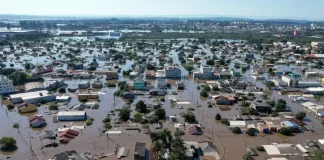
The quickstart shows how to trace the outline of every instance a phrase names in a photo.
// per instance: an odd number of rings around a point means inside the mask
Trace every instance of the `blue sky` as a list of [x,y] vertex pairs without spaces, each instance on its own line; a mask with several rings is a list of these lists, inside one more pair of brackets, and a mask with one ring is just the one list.
[[66,15],[103,16],[193,16],[197,15],[202,16],[232,16],[241,17],[264,18],[287,18],[296,19],[319,20],[324,20],[324,0],[2,0],[1,5],[0,14],[18,14],[41,15]]

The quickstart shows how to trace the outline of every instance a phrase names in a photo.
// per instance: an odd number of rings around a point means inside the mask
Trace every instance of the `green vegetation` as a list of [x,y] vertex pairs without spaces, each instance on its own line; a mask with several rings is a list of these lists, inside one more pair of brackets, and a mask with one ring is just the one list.
[[92,124],[94,120],[93,118],[89,118],[86,122],[87,127],[88,126],[92,125]]
[[8,152],[13,151],[17,149],[16,142],[16,140],[12,137],[2,137],[0,140],[0,147],[1,151]]
[[190,75],[195,68],[193,67],[195,66],[190,65],[186,65],[182,66],[189,72]]
[[266,149],[262,146],[257,146],[256,149],[261,152],[264,152],[265,150]]
[[254,160],[254,159],[250,154],[246,154],[243,156],[243,160]]
[[295,118],[299,120],[303,120],[306,116],[306,113],[304,112],[300,112],[296,114],[295,117]]
[[83,103],[84,103],[88,102],[88,99],[84,98],[78,100]]
[[200,92],[200,96],[204,97],[208,97],[209,96],[207,91],[203,90]]
[[177,128],[175,134],[174,132],[175,136],[181,136],[185,135],[185,132],[184,131]]
[[290,129],[286,127],[282,127],[281,129],[280,127],[279,133],[280,133],[286,136],[291,136],[292,134],[291,130]]
[[10,105],[7,105],[7,108],[10,110],[15,108],[16,107],[12,104],[8,104]]
[[58,108],[57,104],[52,104],[49,106],[49,110],[58,110]]
[[114,96],[118,96],[118,97],[123,95],[124,92],[128,92],[129,91],[129,87],[126,81],[120,81],[118,82],[119,90],[117,90],[114,94]]
[[323,160],[324,158],[324,150],[319,149],[321,150],[316,150],[310,153],[310,155],[309,160]]
[[39,102],[41,104],[45,104],[46,102],[46,100],[44,99],[40,99]]
[[242,132],[240,128],[238,127],[234,127],[232,131],[233,133],[237,134],[241,134]]
[[7,76],[12,80],[14,85],[22,85],[29,82],[38,82],[38,81],[42,82],[45,80],[42,77],[34,75],[32,76],[26,74],[26,73],[19,71],[14,70],[16,69],[8,68],[4,68],[0,69],[0,74],[6,75]]
[[252,128],[248,128],[250,129],[246,130],[245,134],[249,135],[250,136],[255,136],[256,134],[256,130]]
[[115,83],[108,83],[107,86],[108,87],[112,88],[117,86],[116,85]]
[[140,113],[147,113],[148,112],[147,107],[143,100],[141,100],[137,102],[135,106],[136,107],[136,111],[138,111]]
[[59,87],[58,92],[62,94],[66,93],[66,89],[64,88],[60,88]]
[[221,116],[218,112],[215,117],[215,120],[221,120]]
[[154,110],[154,116],[155,114],[158,118],[159,119],[164,120],[165,118],[166,113],[164,109],[160,108]]
[[266,83],[266,87],[270,89],[273,87],[275,87],[275,86],[274,82],[271,81],[267,81]]
[[104,124],[104,128],[107,129],[111,129],[112,127],[110,123],[111,122],[105,122]]
[[130,110],[128,109],[123,108],[119,110],[119,115],[120,119],[126,122],[128,119],[129,121],[130,115]]
[[194,113],[190,111],[187,111],[183,116],[185,120],[185,122],[194,123],[198,122],[197,121]]
[[13,128],[18,129],[20,127],[19,123],[14,123],[13,126]]
[[143,119],[143,115],[141,113],[137,112],[134,114],[134,121],[137,122],[141,122]]
[[225,118],[224,117],[221,121],[221,123],[226,125],[230,125],[229,121]]
[[91,108],[94,109],[99,109],[100,105],[97,103]]

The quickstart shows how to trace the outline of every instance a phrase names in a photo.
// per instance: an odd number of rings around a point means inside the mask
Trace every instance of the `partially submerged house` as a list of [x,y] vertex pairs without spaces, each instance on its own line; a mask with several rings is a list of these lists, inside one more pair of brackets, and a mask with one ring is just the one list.
[[201,127],[200,127],[196,125],[193,125],[187,128],[187,130],[188,134],[193,135],[202,135],[203,132]]
[[135,147],[134,156],[134,160],[146,160],[146,143],[144,143],[136,142]]
[[29,123],[32,128],[39,128],[43,127],[47,125],[46,120],[42,117],[44,116],[39,115],[35,115],[28,118]]

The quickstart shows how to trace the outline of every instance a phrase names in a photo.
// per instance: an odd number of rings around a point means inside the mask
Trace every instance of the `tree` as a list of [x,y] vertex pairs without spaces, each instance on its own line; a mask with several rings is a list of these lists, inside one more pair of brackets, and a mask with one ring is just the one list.
[[221,120],[221,116],[218,112],[215,117],[216,120]]
[[61,93],[66,93],[66,89],[64,88],[59,88],[58,92]]
[[164,109],[160,108],[159,108],[155,110],[154,113],[159,119],[165,119],[165,117],[166,113]]
[[215,64],[214,60],[210,60],[212,59],[206,61],[206,63],[207,65],[214,66]]
[[112,127],[110,123],[109,122],[105,122],[104,124],[104,128],[107,129],[111,129]]
[[186,160],[188,159],[186,153],[186,148],[185,148],[183,140],[179,137],[176,137],[172,142],[171,144],[168,160]]
[[120,109],[119,114],[120,119],[124,121],[125,121],[129,120],[130,114],[130,110],[128,109],[122,108],[124,109]]
[[234,133],[238,134],[242,133],[241,129],[238,127],[234,127],[232,131]]
[[141,113],[137,112],[134,114],[134,120],[135,122],[139,122],[142,121],[143,117],[143,115]]
[[204,97],[208,97],[209,95],[207,94],[209,93],[204,90],[203,89],[200,93],[200,96]]
[[323,160],[324,158],[324,150],[316,150],[310,153],[310,155],[309,160]]
[[31,65],[32,64],[29,63],[25,64],[25,68],[26,70],[30,70],[31,69]]
[[6,108],[10,109],[14,109],[16,107],[12,104],[10,104],[6,106],[8,107]]
[[270,89],[273,87],[275,87],[275,86],[274,82],[271,81],[267,81],[266,83],[266,87]]
[[14,123],[13,126],[13,128],[18,129],[20,127],[19,123]]
[[194,67],[191,65],[185,65],[184,67],[189,73],[190,75],[193,69],[194,71]]
[[256,149],[261,152],[264,152],[265,150],[266,149],[262,146],[257,146]]
[[49,110],[58,110],[58,106],[56,104],[52,104],[49,106]]
[[250,128],[247,130],[246,130],[245,134],[246,134],[250,136],[255,136],[256,131],[254,130],[256,129]]
[[103,123],[110,122],[111,121],[109,117],[107,117],[103,119]]
[[279,133],[284,134],[282,135],[290,136],[292,134],[290,129],[286,127],[283,127],[279,129]]
[[321,102],[319,101],[323,100],[324,95],[323,97],[323,95],[315,95],[314,98],[317,102]]
[[41,99],[40,98],[39,103],[44,104],[46,103],[46,100],[45,99]]
[[276,106],[276,110],[278,111],[282,111],[286,109],[286,101],[282,99],[278,99],[280,100],[277,100]]
[[254,159],[250,154],[246,154],[243,156],[243,160],[254,160]]
[[210,92],[211,89],[210,89],[209,85],[204,85],[203,88],[203,90],[207,91],[205,92]]
[[175,133],[173,134],[177,137],[179,137],[185,135],[185,132],[184,131],[177,128]]
[[16,140],[12,137],[2,137],[0,140],[1,151],[13,151],[17,149],[16,142]]
[[268,73],[272,73],[273,71],[272,67],[271,69],[270,67],[268,70]]
[[135,106],[136,106],[136,110],[141,113],[147,113],[147,109],[146,105],[143,100],[141,100],[137,102]]
[[299,120],[303,120],[306,116],[306,113],[304,112],[298,112],[295,116],[295,118]]
[[190,111],[187,111],[187,113],[185,113],[183,117],[184,117],[185,121],[186,122],[195,123],[196,122],[196,118],[194,113]]

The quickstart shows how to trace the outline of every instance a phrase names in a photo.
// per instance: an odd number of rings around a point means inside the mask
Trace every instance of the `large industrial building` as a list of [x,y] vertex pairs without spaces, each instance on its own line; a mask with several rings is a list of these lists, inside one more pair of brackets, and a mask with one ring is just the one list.
[[23,102],[29,104],[33,104],[37,103],[41,100],[50,101],[54,101],[56,99],[56,95],[52,95],[46,90],[41,90],[43,91],[39,91],[24,93],[10,95],[10,100],[11,98],[12,103],[21,103]]

